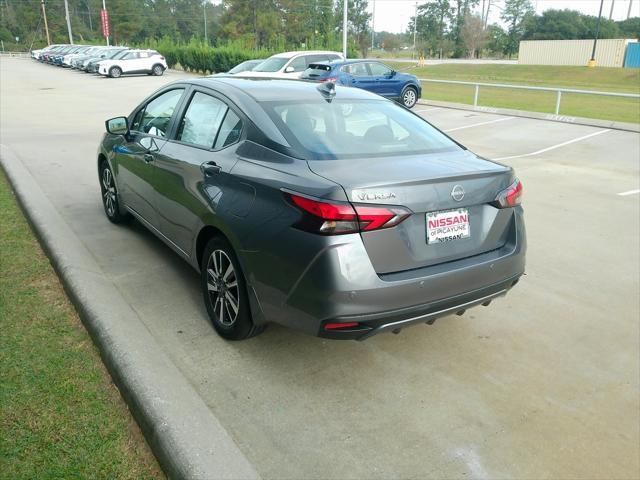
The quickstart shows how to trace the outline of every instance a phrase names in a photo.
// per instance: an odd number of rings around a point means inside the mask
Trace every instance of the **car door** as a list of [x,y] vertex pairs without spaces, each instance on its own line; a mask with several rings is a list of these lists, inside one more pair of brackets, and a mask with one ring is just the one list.
[[231,170],[237,161],[234,145],[239,141],[243,123],[238,112],[222,99],[206,89],[194,88],[176,123],[175,132],[156,158],[156,203],[159,216],[161,232],[187,256],[191,253],[194,232],[203,214],[211,207],[215,213],[220,204],[229,200],[227,195]]
[[[284,67],[282,71],[284,72],[282,75],[287,78],[298,78],[307,67],[308,66],[305,55],[300,55],[295,57]],[[288,71],[291,66],[292,70]]]
[[377,62],[370,62],[368,66],[372,76],[375,80],[374,92],[386,97],[399,97],[402,86],[397,76],[393,70],[385,65]]
[[342,67],[342,71],[346,76],[346,85],[352,87],[361,88],[370,91],[375,91],[376,82],[374,77],[371,76],[367,64],[363,62],[356,62],[358,63],[347,64]]
[[144,104],[135,112],[130,121],[130,134],[123,139],[123,143],[114,148],[114,153],[120,192],[125,205],[132,209],[142,220],[156,228],[158,224],[153,183],[156,156],[166,144],[168,132],[172,125],[173,115],[181,101],[184,91],[184,87],[175,87],[160,93]]
[[139,52],[130,52],[124,56],[120,62],[123,73],[131,73],[135,71],[137,67],[137,64],[139,60]]

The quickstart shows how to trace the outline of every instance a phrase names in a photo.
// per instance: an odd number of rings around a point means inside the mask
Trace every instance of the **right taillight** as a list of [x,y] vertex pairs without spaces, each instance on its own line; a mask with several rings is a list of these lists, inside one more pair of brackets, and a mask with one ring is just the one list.
[[495,202],[501,208],[507,208],[516,206],[520,204],[523,191],[523,187],[521,182],[517,178],[511,185],[497,195]]
[[295,224],[296,227],[311,232],[326,235],[334,235],[376,230],[394,227],[407,218],[412,213],[405,208],[394,206],[362,205],[355,205],[345,202],[335,202],[313,199],[293,194],[286,194],[292,204],[302,211],[303,215],[302,219]]
[[327,77],[325,78],[320,80],[321,83],[330,82],[337,82],[338,78],[339,77]]

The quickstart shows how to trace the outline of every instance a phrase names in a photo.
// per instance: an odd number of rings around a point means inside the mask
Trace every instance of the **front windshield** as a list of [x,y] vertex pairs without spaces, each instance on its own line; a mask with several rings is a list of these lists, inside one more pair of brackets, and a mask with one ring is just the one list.
[[273,102],[264,102],[262,105],[285,137],[292,145],[303,152],[306,158],[321,160],[367,157],[379,157],[422,154],[461,150],[459,145],[418,116],[391,102],[380,100],[334,100],[330,103],[322,99],[291,103]]
[[126,55],[129,51],[130,50],[124,50],[122,51],[118,51],[111,55],[106,58],[113,59],[120,59]]
[[277,72],[286,64],[289,59],[281,57],[270,57],[255,67],[252,71],[263,72]]

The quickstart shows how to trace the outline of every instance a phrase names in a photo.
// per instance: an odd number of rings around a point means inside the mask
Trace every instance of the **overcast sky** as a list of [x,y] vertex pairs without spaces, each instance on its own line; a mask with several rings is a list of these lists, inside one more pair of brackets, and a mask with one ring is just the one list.
[[[416,0],[369,0],[369,7],[371,11],[375,2],[375,31],[401,32],[405,30],[410,18],[414,13]],[[567,8],[580,11],[586,14],[597,16],[601,0],[532,0],[538,14],[548,9],[563,9]],[[618,20],[626,19],[630,1],[633,1],[631,16],[640,16],[640,0],[604,0],[603,17],[608,18],[612,3],[614,3],[613,19]],[[500,10],[492,6],[489,23],[499,22]],[[504,5],[504,0],[492,0],[500,6]],[[418,0],[418,5],[426,2]],[[480,7],[483,1],[479,0]]]

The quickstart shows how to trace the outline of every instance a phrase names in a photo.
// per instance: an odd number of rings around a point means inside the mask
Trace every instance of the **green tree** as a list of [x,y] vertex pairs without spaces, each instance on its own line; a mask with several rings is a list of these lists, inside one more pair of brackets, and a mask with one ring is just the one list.
[[506,52],[509,57],[518,50],[519,42],[523,35],[525,22],[530,16],[534,15],[534,8],[530,0],[505,0],[504,8],[501,15],[501,19],[508,25],[508,35],[506,47]]
[[616,22],[619,29],[620,37],[640,40],[640,17],[634,17],[623,21]]
[[[360,53],[363,58],[367,56],[367,52],[370,44],[370,22],[371,14],[368,13],[368,0],[348,0],[348,35],[352,37],[352,41],[357,47]],[[342,31],[344,0],[338,0],[335,5],[334,16],[337,30]]]
[[[443,52],[444,42],[454,18],[454,9],[452,8],[449,0],[437,0],[423,4],[418,7],[417,14],[416,35],[430,52],[442,53],[446,56],[448,52]],[[408,28],[408,32],[413,32],[415,17],[412,17]],[[422,53],[427,54],[427,52]]]
[[[531,16],[525,20],[524,25],[523,39],[532,40],[542,40],[589,39],[594,37],[598,17],[585,15],[578,11],[565,9],[566,10],[546,10],[542,15],[536,16]],[[615,38],[621,35],[618,25],[614,22],[603,18],[601,24],[599,38]]]

